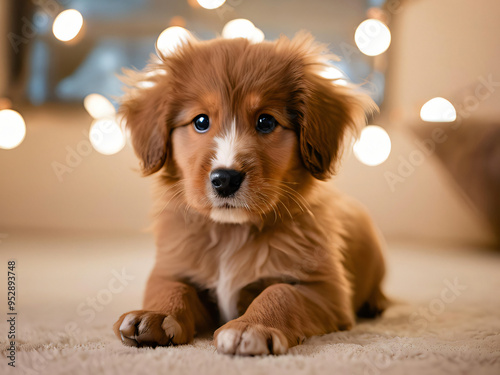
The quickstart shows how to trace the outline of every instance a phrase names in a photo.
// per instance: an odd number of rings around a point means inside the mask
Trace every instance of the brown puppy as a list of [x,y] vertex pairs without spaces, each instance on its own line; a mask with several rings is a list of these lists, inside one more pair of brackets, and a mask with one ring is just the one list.
[[366,111],[372,111],[375,104],[368,98],[319,75],[329,57],[323,46],[315,43],[309,34],[301,34],[290,40],[284,37],[276,41],[253,44],[244,39],[201,41],[192,40],[148,67],[143,73],[128,73],[129,90],[121,107],[145,175],[158,172],[157,210],[155,224],[157,247],[156,263],[146,288],[143,309],[123,314],[114,326],[115,334],[127,345],[150,346],[189,343],[195,335],[223,324],[214,334],[218,352],[244,355],[281,354],[307,337],[350,328],[355,322],[355,313],[374,316],[383,310],[386,301],[379,287],[385,271],[379,239],[370,219],[360,205],[334,191],[324,181],[333,174],[346,131],[364,125]]

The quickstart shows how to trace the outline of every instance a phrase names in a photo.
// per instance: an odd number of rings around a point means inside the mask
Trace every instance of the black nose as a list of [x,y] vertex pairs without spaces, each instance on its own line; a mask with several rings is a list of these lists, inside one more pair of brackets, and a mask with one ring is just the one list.
[[233,195],[239,188],[244,178],[244,173],[235,170],[225,169],[218,169],[211,172],[210,178],[212,185],[219,196],[226,197]]

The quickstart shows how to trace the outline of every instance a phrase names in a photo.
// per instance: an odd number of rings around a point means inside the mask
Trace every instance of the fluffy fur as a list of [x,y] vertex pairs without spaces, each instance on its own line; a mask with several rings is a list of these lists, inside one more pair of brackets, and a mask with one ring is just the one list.
[[[307,34],[300,34],[291,40],[282,37],[276,41],[253,44],[244,39],[201,41],[191,40],[170,55],[150,64],[144,72],[128,72],[126,80],[130,87],[121,107],[145,176],[157,172],[155,223],[157,251],[156,263],[146,287],[143,309],[123,314],[114,326],[115,333],[126,345],[149,346],[189,343],[196,333],[209,331],[219,326],[214,335],[216,348],[221,353],[248,355],[285,353],[289,347],[299,344],[307,337],[350,328],[355,322],[355,315],[375,316],[383,310],[385,302],[380,286],[385,271],[380,241],[369,217],[360,205],[335,191],[324,181],[334,173],[346,133],[364,124],[366,112],[375,109],[370,98],[318,75],[331,56]],[[220,166],[245,172],[243,183],[233,197],[221,198],[215,194],[209,180],[209,173]],[[255,126],[258,116],[265,113],[275,117],[280,125],[270,134],[257,133]],[[211,127],[206,133],[196,133],[192,121],[199,114],[209,115]]]

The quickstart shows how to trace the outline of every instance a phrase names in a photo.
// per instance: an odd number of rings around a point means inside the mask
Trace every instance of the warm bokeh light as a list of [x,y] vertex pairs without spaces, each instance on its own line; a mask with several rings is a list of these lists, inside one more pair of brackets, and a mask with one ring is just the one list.
[[206,9],[215,9],[221,6],[225,3],[226,0],[197,0],[200,6]]
[[145,80],[137,83],[137,87],[146,89],[154,87],[156,85],[155,82],[150,81],[146,80]]
[[388,157],[391,150],[391,144],[390,137],[384,129],[375,125],[369,125],[362,130],[360,137],[354,144],[353,151],[357,159],[364,164],[371,166],[375,166],[384,162]]
[[427,102],[423,105],[420,112],[420,116],[423,121],[430,122],[451,122],[455,121],[457,116],[456,111],[452,103],[445,99],[441,97],[435,97]]
[[264,32],[260,29],[256,27],[254,29],[252,38],[250,40],[254,43],[259,43],[265,40],[265,36]]
[[116,111],[112,103],[108,99],[103,96],[99,94],[90,94],[85,97],[84,102],[84,106],[88,113],[95,119],[99,119],[107,117],[112,117],[116,115]]
[[265,38],[264,34],[261,29],[256,28],[254,24],[250,21],[246,19],[236,19],[228,22],[224,27],[222,31],[222,36],[227,39],[240,38],[245,38],[249,40],[254,43],[258,43],[262,42]]
[[26,128],[24,120],[22,116],[18,112],[9,109],[0,110],[0,148],[7,149],[11,149],[16,147],[24,140],[26,133]]
[[55,37],[59,40],[64,41],[69,41],[75,38],[78,34],[82,28],[83,24],[83,18],[80,12],[74,9],[69,9],[62,12],[58,15],[54,21],[53,26],[53,33]]
[[186,29],[182,27],[177,26],[173,26],[164,30],[159,36],[157,40],[156,44],[158,51],[164,55],[168,55],[174,52],[179,46],[187,41],[191,38],[190,32]]
[[156,81],[154,78],[157,76],[162,75],[166,75],[166,71],[161,69],[156,69],[156,70],[145,73],[145,79],[137,83],[137,87],[144,88],[150,88],[155,86],[156,85]]
[[355,42],[361,52],[369,56],[376,56],[386,51],[390,45],[391,41],[391,34],[389,28],[381,21],[374,19],[369,19],[362,22],[355,31]]
[[348,82],[344,73],[337,68],[332,66],[328,67],[326,67],[326,68],[319,72],[319,75],[325,78],[330,80],[334,80],[335,84],[344,85],[344,86],[348,84]]
[[124,146],[126,142],[126,139],[118,123],[113,119],[101,119],[93,122],[91,126],[89,136],[91,143],[95,150],[104,155],[111,155],[120,151]]

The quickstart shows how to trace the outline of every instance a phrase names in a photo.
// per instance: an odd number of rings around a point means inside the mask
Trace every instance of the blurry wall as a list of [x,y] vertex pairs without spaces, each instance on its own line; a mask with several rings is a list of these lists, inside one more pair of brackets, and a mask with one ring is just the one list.
[[[432,97],[441,96],[451,101],[462,116],[496,119],[500,114],[500,37],[500,24],[498,20],[500,13],[500,0],[439,0],[407,0],[402,2],[399,12],[393,16],[391,26],[393,38],[389,53],[390,60],[385,107],[386,113],[394,112],[396,121],[393,125],[404,126],[418,120],[420,107]],[[485,94],[487,89],[476,91],[483,81],[489,78],[498,83],[493,88],[492,95],[485,100],[480,100],[476,108],[474,100],[466,97]]]
[[[388,130],[392,144],[391,156],[382,164],[374,167],[361,164],[352,154],[345,158],[340,173],[333,181],[339,189],[355,197],[368,208],[376,223],[389,241],[407,241],[423,243],[440,243],[444,245],[461,245],[490,246],[495,244],[495,239],[485,220],[468,201],[435,158],[426,158],[423,163],[414,167],[409,167],[409,155],[416,151],[415,137],[408,132],[394,127]],[[395,185],[389,184],[386,177],[387,172],[398,174],[400,170],[404,175],[403,180]]]
[[0,228],[37,228],[109,231],[141,231],[149,225],[148,214],[150,208],[148,180],[139,177],[138,164],[130,146],[115,155],[103,155],[94,150],[89,141],[89,130],[92,119],[81,106],[46,105],[46,106],[22,110],[28,129],[25,140],[17,148],[10,150],[0,150],[0,169],[1,173],[0,194]]

